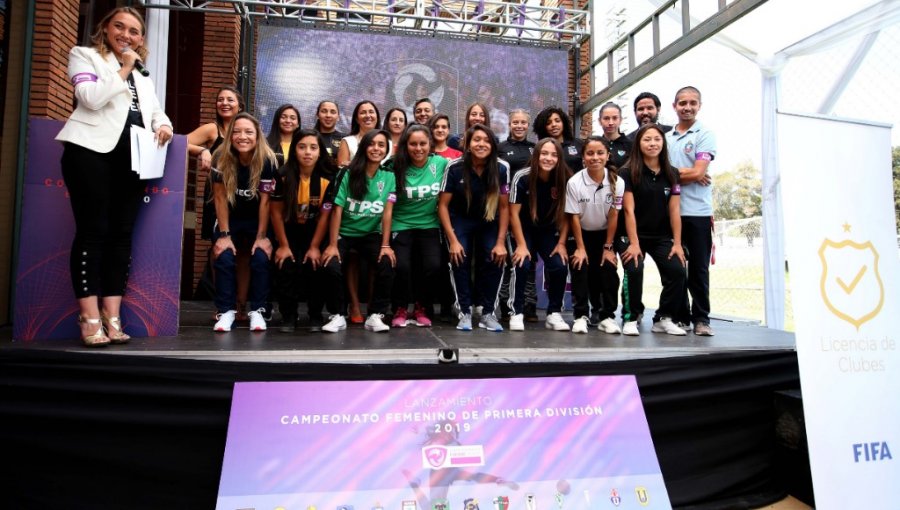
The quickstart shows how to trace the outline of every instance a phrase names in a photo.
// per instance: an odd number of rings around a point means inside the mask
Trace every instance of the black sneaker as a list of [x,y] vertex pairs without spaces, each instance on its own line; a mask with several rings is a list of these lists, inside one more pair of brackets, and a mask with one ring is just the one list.
[[273,318],[274,308],[274,303],[266,303],[264,306],[263,317],[266,322],[270,322]]
[[536,310],[536,305],[532,304],[526,304],[524,307],[524,320],[527,322],[537,322],[539,321]]
[[283,333],[294,333],[296,330],[296,315],[286,315],[282,317],[282,321],[279,331]]
[[325,323],[320,313],[316,315],[311,315],[309,318],[309,327],[311,332],[322,332],[322,327]]
[[589,317],[588,321],[590,326],[596,327],[600,324],[601,320],[599,311],[595,310],[596,311],[592,311]]

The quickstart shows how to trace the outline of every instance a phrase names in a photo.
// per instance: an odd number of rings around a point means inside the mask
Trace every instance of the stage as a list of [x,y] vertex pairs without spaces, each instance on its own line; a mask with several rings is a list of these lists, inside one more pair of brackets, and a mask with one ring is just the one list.
[[[635,374],[670,498],[676,508],[756,508],[785,497],[787,485],[778,476],[775,392],[800,388],[793,334],[724,320],[714,320],[715,337],[679,337],[650,333],[650,319],[645,319],[639,338],[590,331],[586,336],[546,330],[542,322],[527,324],[525,333],[462,332],[438,320],[432,328],[407,327],[376,335],[355,324],[339,334],[314,333],[301,326],[295,334],[280,333],[276,320],[265,333],[250,333],[245,322],[229,333],[213,333],[212,305],[205,302],[182,302],[179,336],[132,340],[128,345],[86,350],[77,340],[16,342],[7,335],[0,343],[0,432],[6,443],[0,477],[7,508],[214,508],[234,381],[433,379]],[[458,363],[439,363],[438,351],[458,349]]]

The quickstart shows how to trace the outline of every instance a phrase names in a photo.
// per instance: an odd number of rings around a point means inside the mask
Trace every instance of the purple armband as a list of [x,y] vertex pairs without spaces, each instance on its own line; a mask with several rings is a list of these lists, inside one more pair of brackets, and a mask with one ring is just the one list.
[[98,76],[94,74],[90,73],[78,73],[72,77],[71,81],[73,85],[77,85],[84,82],[98,82]]
[[387,197],[387,202],[392,203],[396,203],[397,199],[397,197],[396,193],[392,193],[389,193]]
[[705,152],[698,152],[696,155],[696,160],[703,161],[711,161],[713,160],[713,156],[711,153]]

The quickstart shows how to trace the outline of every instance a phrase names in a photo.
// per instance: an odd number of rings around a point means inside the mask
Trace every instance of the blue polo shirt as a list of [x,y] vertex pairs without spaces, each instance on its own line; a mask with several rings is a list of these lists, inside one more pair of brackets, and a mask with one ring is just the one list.
[[[713,132],[707,129],[698,120],[685,132],[679,132],[676,125],[665,135],[671,164],[678,168],[688,168],[693,167],[696,160],[701,159],[712,161],[716,155],[716,141]],[[712,186],[704,186],[695,182],[681,185],[681,216],[708,217],[713,216],[712,191]]]

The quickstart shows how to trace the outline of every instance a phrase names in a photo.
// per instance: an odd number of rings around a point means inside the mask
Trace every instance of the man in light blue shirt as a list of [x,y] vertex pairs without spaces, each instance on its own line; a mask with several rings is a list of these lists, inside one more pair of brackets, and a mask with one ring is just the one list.
[[712,336],[713,332],[709,324],[710,305],[709,292],[709,269],[712,247],[713,213],[711,179],[708,173],[709,166],[716,154],[716,142],[714,134],[696,119],[701,107],[701,94],[698,89],[688,86],[678,90],[673,105],[679,120],[677,125],[666,134],[670,163],[678,168],[681,184],[682,243],[688,255],[688,276],[685,297],[677,322],[686,324],[693,323],[693,334],[701,336]]

